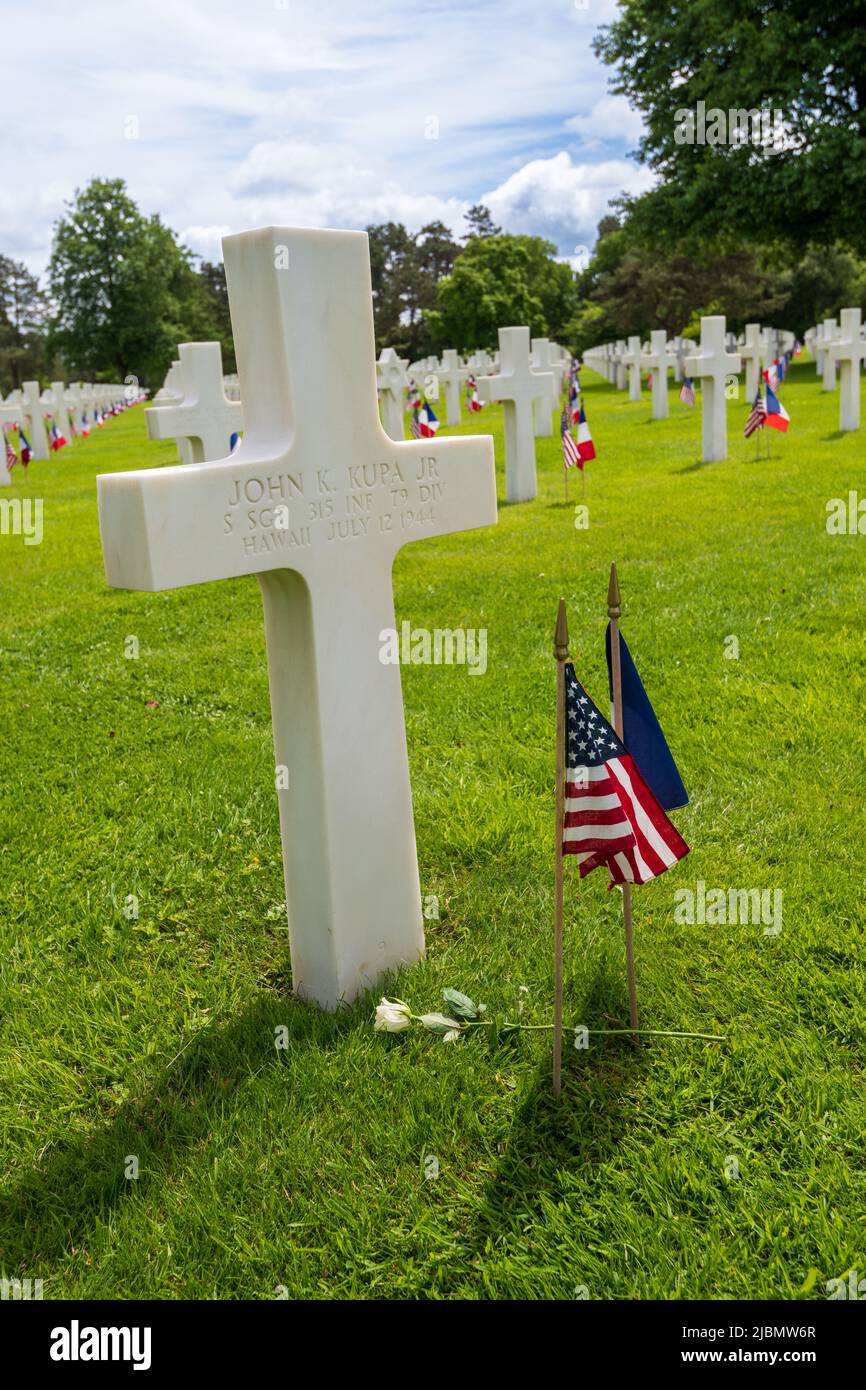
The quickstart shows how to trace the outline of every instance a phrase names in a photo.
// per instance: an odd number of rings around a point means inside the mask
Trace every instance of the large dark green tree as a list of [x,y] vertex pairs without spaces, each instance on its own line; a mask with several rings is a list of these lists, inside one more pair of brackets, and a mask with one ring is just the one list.
[[[642,113],[647,128],[638,155],[659,175],[658,187],[626,203],[632,229],[653,244],[695,248],[784,241],[802,249],[808,244],[842,242],[866,251],[866,0],[687,0],[622,0],[619,16],[596,40],[596,51],[617,70],[614,88]],[[745,140],[723,143],[687,143],[682,112],[696,110],[698,102],[723,112],[780,111],[773,149]]]
[[44,293],[40,289],[38,279],[30,273],[24,264],[0,254],[0,392],[18,388],[24,380],[40,377],[46,367],[44,332],[46,306]]
[[201,275],[195,270],[190,252],[178,243],[174,233],[158,217],[141,214],[122,180],[95,179],[75,197],[56,225],[48,276],[54,305],[48,345],[62,354],[69,376],[115,377],[122,380],[131,372],[148,384],[160,382],[181,341],[217,337],[213,300]]

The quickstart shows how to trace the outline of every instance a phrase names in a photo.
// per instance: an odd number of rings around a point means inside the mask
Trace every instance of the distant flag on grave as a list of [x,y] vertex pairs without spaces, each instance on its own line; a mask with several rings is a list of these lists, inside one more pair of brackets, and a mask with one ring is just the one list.
[[777,358],[775,361],[776,372],[780,383],[785,380],[787,358],[783,357],[782,359]]
[[413,378],[407,388],[406,394],[405,409],[406,413],[415,412],[420,408],[420,394]]
[[4,436],[6,465],[7,471],[11,472],[18,462],[18,456],[9,439],[4,427],[3,438]]
[[87,411],[83,411],[81,418],[81,435],[86,438],[89,436],[90,429]]
[[50,444],[52,451],[56,452],[65,447],[67,442],[64,436],[60,433],[57,425],[53,418],[49,416],[51,421],[50,438]]
[[431,438],[435,436],[440,423],[431,405],[425,398],[418,414],[418,421],[420,437]]
[[763,375],[764,380],[770,388],[777,388],[779,384],[779,375],[776,362],[774,362],[768,368],[764,370]]
[[598,867],[607,867],[613,884],[648,883],[686,856],[690,849],[644,780],[633,757],[577,681],[572,663],[565,664],[566,710],[566,775],[562,854],[577,854],[581,879]]
[[480,412],[483,407],[483,403],[479,399],[476,379],[474,375],[470,375],[467,380],[466,388],[466,401],[467,409],[471,412]]
[[582,470],[583,463],[580,457],[578,446],[571,433],[568,407],[564,406],[561,415],[561,438],[565,468],[576,466]]
[[19,424],[18,428],[19,440],[19,445],[21,452],[21,465],[26,468],[29,464],[32,452],[30,444],[23,428]]
[[569,407],[571,414],[571,424],[577,424],[580,412],[579,397],[579,387],[577,382],[573,380],[571,388],[569,400]]
[[794,357],[800,357],[802,349],[799,340],[795,340],[793,350]]
[[585,408],[581,406],[578,418],[577,444],[582,468],[586,462],[596,459],[596,454],[592,437],[586,417]]
[[680,400],[687,406],[693,408],[695,405],[695,392],[693,379],[686,377],[683,382],[680,393]]
[[[643,778],[664,810],[669,811],[687,806],[689,798],[664,735],[625,641],[617,623],[620,651],[620,660],[623,739]],[[611,700],[614,696],[612,652],[612,628],[609,622],[606,632],[605,644]]]
[[766,412],[766,408],[760,388],[759,388],[748,417],[744,427],[744,437],[748,439],[757,430],[764,427]]
[[765,425],[786,433],[790,422],[790,418],[784,407],[778,399],[768,384],[766,394],[766,412]]

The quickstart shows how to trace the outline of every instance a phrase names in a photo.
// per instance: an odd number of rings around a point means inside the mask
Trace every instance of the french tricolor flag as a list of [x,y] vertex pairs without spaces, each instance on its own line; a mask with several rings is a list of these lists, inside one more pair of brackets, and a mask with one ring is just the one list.
[[769,383],[766,388],[766,415],[765,424],[782,432],[787,432],[790,421],[789,415],[771,388]]
[[586,419],[585,410],[582,406],[578,415],[577,431],[577,445],[581,468],[588,461],[595,459],[596,455],[590,430]]
[[418,421],[421,437],[430,438],[434,436],[439,427],[439,421],[435,414],[431,405],[425,399],[418,416]]

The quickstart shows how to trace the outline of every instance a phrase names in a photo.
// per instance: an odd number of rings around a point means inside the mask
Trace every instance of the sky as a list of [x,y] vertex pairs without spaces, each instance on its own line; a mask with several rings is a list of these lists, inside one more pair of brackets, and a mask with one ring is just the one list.
[[641,135],[640,117],[608,89],[611,72],[592,54],[592,35],[615,15],[615,0],[424,0],[144,0],[126,5],[100,0],[41,0],[38,5],[0,0],[0,36],[5,53],[0,163],[6,174],[0,209],[0,251],[42,273],[50,252],[52,228],[68,200],[94,176],[123,178],[143,212],[158,214],[196,254],[219,260],[222,235],[268,224],[355,228],[387,220],[403,221],[412,231],[437,218],[460,234],[467,206],[484,201],[505,231],[547,236],[565,258],[584,259],[611,198],[650,187],[651,175],[630,156]]

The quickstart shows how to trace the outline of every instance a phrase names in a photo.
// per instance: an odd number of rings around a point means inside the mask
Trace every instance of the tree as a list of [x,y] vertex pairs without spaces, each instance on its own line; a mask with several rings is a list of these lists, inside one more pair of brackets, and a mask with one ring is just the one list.
[[403,223],[389,223],[367,226],[370,255],[377,351],[389,345],[404,354],[409,340],[405,318],[407,297],[409,293],[414,242]]
[[204,295],[210,317],[215,327],[217,339],[221,342],[224,371],[228,373],[237,371],[224,263],[212,263],[202,260],[198,273],[202,278]]
[[[701,311],[726,314],[731,331],[738,331],[752,318],[768,324],[783,310],[789,296],[776,270],[763,269],[755,252],[749,249],[700,258],[677,254],[662,255],[631,243],[625,231],[618,231],[597,244],[596,253],[579,282],[580,298],[603,312],[584,319],[579,336],[573,325],[571,345],[581,352],[593,343],[637,334],[645,338],[653,328],[665,326],[671,335],[683,333],[688,323]],[[595,335],[588,341],[583,334],[587,329]]]
[[[649,244],[710,248],[779,240],[802,250],[807,244],[846,241],[855,249],[866,250],[866,0],[828,0],[819,6],[812,0],[777,0],[771,5],[750,0],[689,0],[689,4],[671,4],[669,0],[623,0],[617,19],[596,39],[596,52],[618,70],[612,89],[626,96],[642,114],[647,128],[638,154],[659,176],[658,186],[638,198],[622,200],[632,226]],[[773,143],[765,144],[749,119],[752,113],[766,112],[772,121]],[[698,102],[706,104],[705,143],[699,143]],[[708,119],[714,111],[725,117],[724,123]],[[747,138],[735,138],[733,128],[739,126]]]
[[809,251],[801,260],[782,273],[779,284],[786,297],[780,326],[789,326],[800,333],[827,317],[837,317],[840,308],[859,306],[866,310],[866,262],[857,258],[845,248],[839,246]]
[[128,194],[123,180],[94,179],[86,189],[77,192],[65,215],[57,222],[48,273],[55,308],[50,323],[49,347],[61,351],[71,375],[123,379],[132,372],[147,384],[161,381],[181,341],[218,336],[206,283],[193,267],[190,251],[179,245],[173,232],[156,216],[145,217]]
[[367,228],[370,252],[377,350],[388,345],[411,359],[419,358],[429,347],[425,316],[427,311],[435,304],[440,280],[450,272],[462,248],[453,240],[447,227],[441,221],[425,225],[414,237],[401,223],[378,224]]
[[489,210],[484,204],[473,204],[463,216],[468,225],[468,230],[464,235],[464,241],[468,241],[474,238],[484,238],[501,235],[502,229],[494,224]]
[[45,346],[43,329],[46,305],[44,293],[40,290],[38,279],[29,272],[24,264],[0,254],[0,379],[8,389],[18,389],[24,380],[39,378],[45,367]]
[[577,303],[574,278],[569,266],[554,259],[555,247],[543,239],[525,236],[500,235],[487,237],[471,237],[450,274],[440,283],[436,309],[427,314],[427,324],[431,339],[438,347],[454,346],[462,350],[496,347],[498,327],[505,325],[528,325],[533,336],[557,336],[573,315]]

